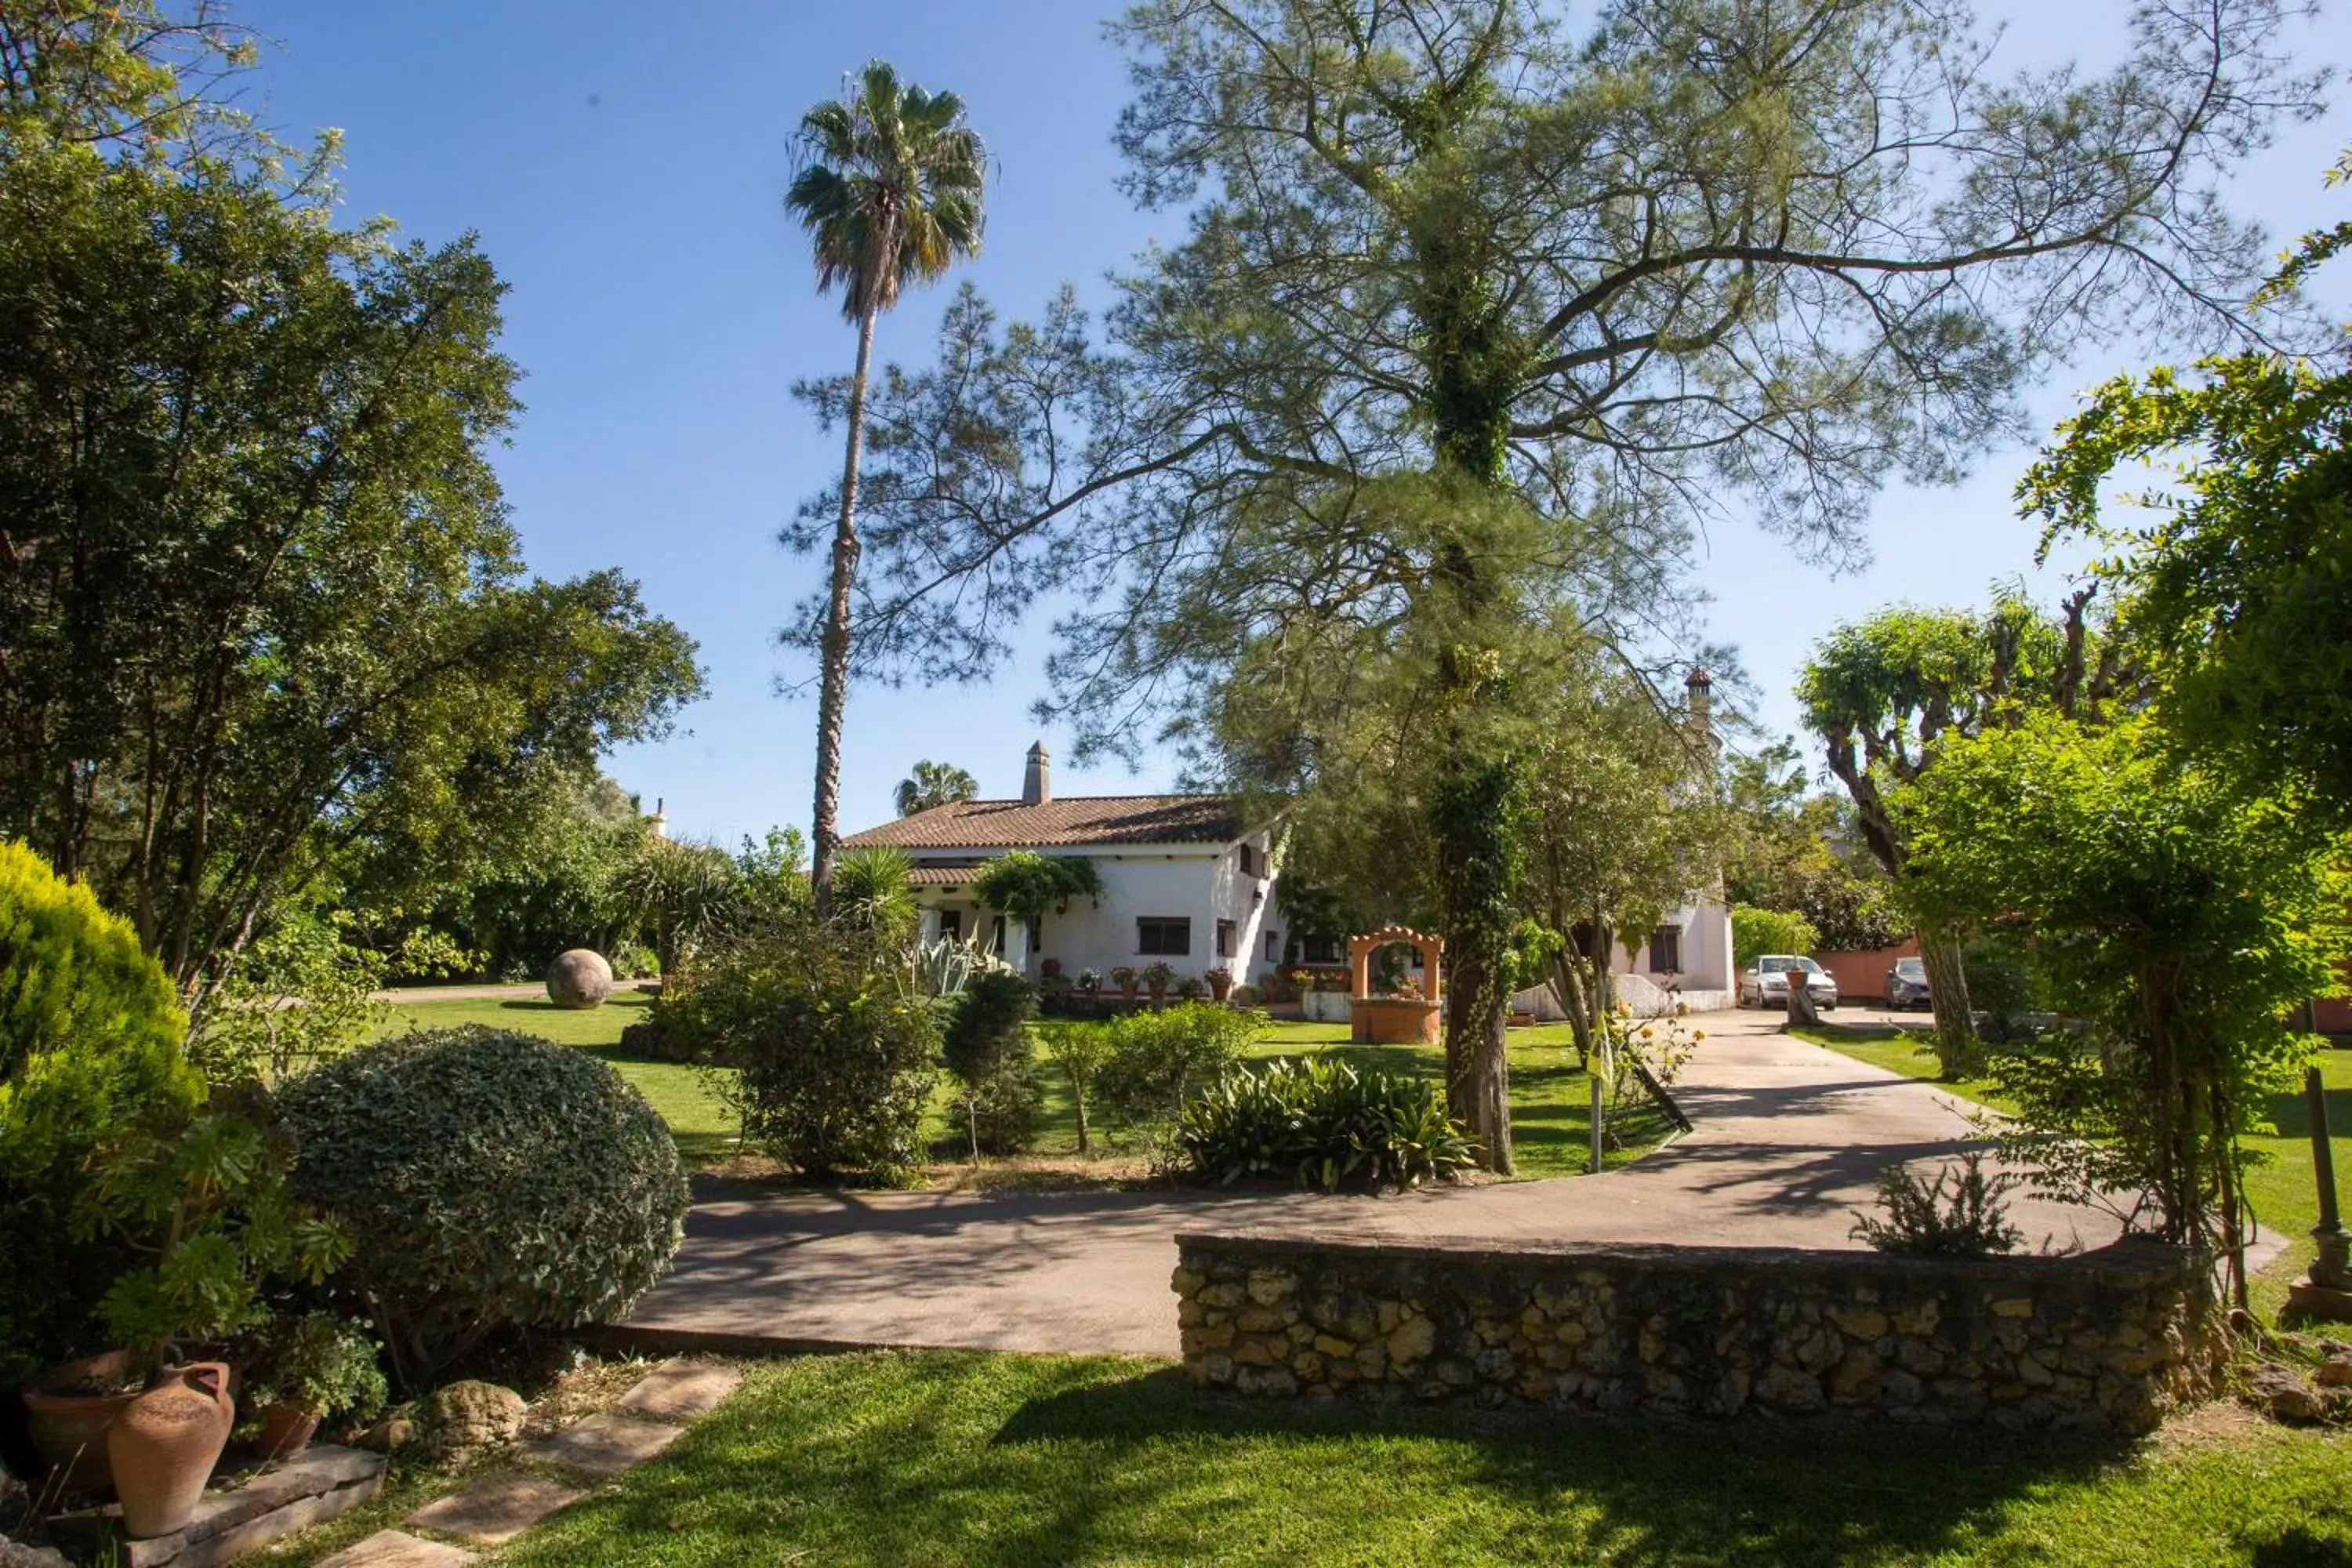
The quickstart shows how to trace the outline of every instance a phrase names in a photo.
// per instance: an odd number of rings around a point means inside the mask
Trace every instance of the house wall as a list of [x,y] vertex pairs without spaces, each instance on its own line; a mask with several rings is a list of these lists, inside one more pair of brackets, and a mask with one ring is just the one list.
[[[1156,960],[1137,951],[1137,920],[1140,917],[1184,918],[1191,921],[1191,953],[1165,959],[1181,975],[1198,976],[1220,965],[1229,968],[1237,983],[1259,984],[1278,964],[1266,959],[1265,932],[1283,930],[1265,855],[1265,835],[1248,839],[1256,853],[1257,875],[1243,875],[1234,845],[1096,849],[1068,846],[1045,847],[1042,854],[1083,855],[1093,862],[1106,887],[1098,907],[1081,898],[1066,912],[1044,916],[1034,952],[1025,950],[1019,932],[1008,931],[1006,958],[1035,975],[1044,959],[1055,959],[1072,978],[1089,967],[1108,977],[1112,965],[1126,964],[1140,970]],[[962,910],[965,934],[982,932],[992,914],[980,910],[968,884],[953,889],[920,888],[927,937],[937,933],[937,910],[943,907]],[[1216,921],[1228,919],[1235,924],[1234,952],[1221,958],[1215,951]],[[915,863],[970,857],[971,851],[914,852]]]

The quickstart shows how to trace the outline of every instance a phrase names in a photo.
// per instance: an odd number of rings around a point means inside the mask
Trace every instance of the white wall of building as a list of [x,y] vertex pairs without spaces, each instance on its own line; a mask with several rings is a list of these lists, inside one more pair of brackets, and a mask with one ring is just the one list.
[[[1230,969],[1236,983],[1258,984],[1279,963],[1280,952],[1267,955],[1267,932],[1286,936],[1276,905],[1265,834],[1224,845],[1136,846],[1097,849],[1081,846],[1040,847],[1040,854],[1082,856],[1093,862],[1106,887],[1099,904],[1080,897],[1064,912],[1043,917],[1034,951],[1026,951],[1021,933],[1008,929],[1005,956],[1034,976],[1043,959],[1054,958],[1072,979],[1089,967],[1108,979],[1109,969],[1121,963],[1139,970],[1164,960],[1182,976],[1199,976],[1218,966]],[[969,883],[955,888],[919,887],[926,938],[938,934],[941,909],[959,910],[964,935],[985,935],[992,928],[993,912],[981,909]],[[1138,948],[1138,918],[1183,919],[1189,921],[1190,952],[1182,956],[1144,954]],[[973,850],[909,850],[916,865],[971,858]],[[1220,921],[1233,922],[1233,953],[1221,957],[1215,949]],[[1242,871],[1238,848],[1243,841],[1252,847],[1255,874]]]

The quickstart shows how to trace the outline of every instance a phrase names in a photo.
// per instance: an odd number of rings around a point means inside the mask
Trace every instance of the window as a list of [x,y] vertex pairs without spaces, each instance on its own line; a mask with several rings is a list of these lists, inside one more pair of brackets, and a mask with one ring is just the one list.
[[1245,842],[1238,847],[1239,868],[1244,875],[1255,878],[1259,875],[1257,853],[1253,844]]
[[1146,917],[1138,919],[1137,952],[1140,954],[1160,956],[1184,956],[1190,953],[1190,921],[1186,918]]
[[1681,969],[1679,948],[1681,931],[1678,927],[1664,926],[1654,930],[1649,943],[1649,969],[1654,973],[1679,973]]
[[1265,932],[1265,956],[1266,962],[1279,963],[1282,952],[1280,932],[1274,930],[1269,930]]
[[1234,955],[1236,937],[1236,926],[1234,921],[1228,920],[1219,920],[1216,923],[1216,957],[1229,958]]
[[1329,964],[1343,962],[1338,938],[1328,936],[1307,936],[1301,940],[1301,962],[1309,964]]
[[938,934],[940,939],[951,942],[961,941],[962,916],[961,911],[957,910],[942,909],[938,913]]

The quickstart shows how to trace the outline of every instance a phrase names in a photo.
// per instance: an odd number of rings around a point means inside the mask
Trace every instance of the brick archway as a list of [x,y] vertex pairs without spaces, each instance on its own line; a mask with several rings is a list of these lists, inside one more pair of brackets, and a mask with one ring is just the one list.
[[[1358,1043],[1437,1043],[1440,1037],[1443,939],[1392,924],[1377,931],[1350,937],[1349,945],[1351,984],[1351,1038]],[[1370,970],[1373,954],[1394,942],[1414,947],[1423,960],[1423,996],[1374,996],[1370,990]]]

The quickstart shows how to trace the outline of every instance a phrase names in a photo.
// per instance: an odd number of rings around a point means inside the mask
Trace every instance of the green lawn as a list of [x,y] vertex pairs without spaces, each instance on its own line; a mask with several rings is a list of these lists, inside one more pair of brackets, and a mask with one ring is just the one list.
[[[595,1052],[637,1087],[670,1124],[688,1162],[704,1165],[736,1153],[736,1122],[702,1069],[625,1055],[618,1046],[623,1026],[644,1017],[650,1000],[641,992],[625,991],[592,1012],[566,1011],[540,999],[442,999],[394,1004],[382,1033],[478,1023],[527,1031]],[[1564,1176],[1585,1169],[1589,1147],[1589,1079],[1575,1066],[1570,1030],[1563,1025],[1511,1031],[1509,1041],[1515,1146],[1522,1177]],[[1443,1053],[1433,1047],[1349,1045],[1344,1026],[1276,1020],[1252,1047],[1255,1058],[1332,1051],[1360,1067],[1437,1078],[1442,1071]],[[1066,1083],[1049,1068],[1042,1075],[1046,1088],[1046,1121],[1036,1152],[1063,1157],[1076,1153],[1076,1110]],[[1663,1121],[1643,1103],[1629,1106],[1619,1124],[1621,1146],[1607,1153],[1612,1167],[1639,1157],[1665,1135]],[[927,1141],[951,1147],[954,1109],[950,1088],[943,1081],[936,1091],[925,1128]]]
[[2352,1558],[2352,1439],[2257,1426],[2129,1454],[1962,1434],[1692,1426],[1349,1405],[1233,1403],[1194,1395],[1179,1371],[1130,1361],[923,1352],[804,1359],[757,1366],[743,1390],[666,1454],[499,1552],[500,1564],[562,1565],[1227,1563],[2033,1564],[2190,1565],[2341,1563]]
[[[2251,1173],[2246,1187],[2259,1224],[2287,1239],[2286,1248],[2249,1280],[2253,1307],[2264,1318],[2273,1318],[2284,1302],[2287,1285],[2307,1268],[2312,1251],[2307,1236],[2317,1221],[2318,1203],[2306,1106],[2300,1090],[2272,1097],[2266,1116],[2276,1134],[2248,1138],[2246,1146],[2263,1158]],[[1930,1039],[1922,1032],[1894,1039],[1864,1039],[1832,1027],[1801,1032],[1802,1037],[1847,1056],[1915,1078],[1933,1078],[1937,1068]],[[2328,1100],[2329,1141],[2341,1190],[2352,1173],[2352,1050],[2327,1048],[2318,1052]],[[1979,1079],[1941,1085],[1959,1096],[1999,1108],[2003,1104],[1989,1081]]]

